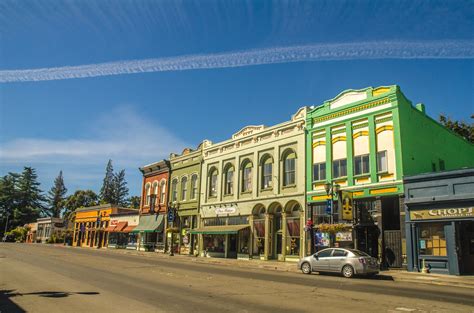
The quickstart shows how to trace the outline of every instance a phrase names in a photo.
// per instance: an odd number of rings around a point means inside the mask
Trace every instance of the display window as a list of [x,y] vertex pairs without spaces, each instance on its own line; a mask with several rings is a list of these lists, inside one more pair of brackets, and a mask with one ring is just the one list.
[[447,256],[447,251],[445,233],[444,229],[445,223],[422,223],[419,227],[419,247],[420,255],[437,256]]
[[224,253],[225,251],[225,246],[224,244],[225,240],[225,236],[223,235],[203,235],[203,237],[204,249],[208,252],[217,252]]

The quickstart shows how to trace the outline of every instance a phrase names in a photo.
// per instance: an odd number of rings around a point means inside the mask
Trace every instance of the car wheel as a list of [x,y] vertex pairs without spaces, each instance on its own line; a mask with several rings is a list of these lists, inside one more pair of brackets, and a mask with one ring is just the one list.
[[354,275],[354,271],[353,267],[349,265],[345,265],[342,269],[342,273],[344,277],[349,278],[353,277]]
[[309,263],[306,262],[301,265],[301,269],[304,274],[311,274],[311,267]]

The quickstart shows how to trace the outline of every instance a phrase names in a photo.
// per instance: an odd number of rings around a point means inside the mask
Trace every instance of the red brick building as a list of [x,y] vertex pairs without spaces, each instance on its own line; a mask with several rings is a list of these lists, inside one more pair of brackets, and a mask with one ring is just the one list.
[[168,194],[170,167],[168,160],[163,160],[139,168],[143,175],[140,209],[140,220],[138,225],[134,230],[139,236],[139,250],[156,251],[164,251],[166,240],[166,216],[168,205]]

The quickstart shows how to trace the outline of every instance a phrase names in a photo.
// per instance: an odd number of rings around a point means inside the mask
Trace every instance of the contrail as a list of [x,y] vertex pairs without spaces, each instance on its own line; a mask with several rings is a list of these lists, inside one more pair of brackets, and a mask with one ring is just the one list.
[[395,41],[324,44],[319,44],[270,48],[202,55],[190,55],[171,57],[119,61],[85,65],[16,70],[0,70],[0,83],[57,80],[105,76],[137,73],[227,68],[282,63],[310,61],[345,60],[380,59],[470,59],[474,58],[474,40],[454,40],[452,41],[427,41],[407,42]]

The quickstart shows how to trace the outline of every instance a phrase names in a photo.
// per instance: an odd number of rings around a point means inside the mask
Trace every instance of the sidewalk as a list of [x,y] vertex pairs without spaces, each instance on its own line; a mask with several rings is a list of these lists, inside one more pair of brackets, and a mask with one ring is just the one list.
[[[231,266],[237,268],[258,269],[285,272],[298,272],[297,266],[296,262],[282,262],[271,260],[267,261],[257,260],[244,260],[215,258],[197,257],[186,255],[181,255],[177,254],[173,256],[166,254],[154,252],[143,252],[134,250],[114,249],[101,249],[95,251],[134,255],[138,255],[151,258],[178,259],[185,262],[191,262],[205,264],[213,264],[221,266]],[[381,271],[379,275],[370,279],[377,280],[390,280],[402,282],[407,282],[447,286],[451,286],[474,289],[474,275],[468,276],[460,276],[437,274],[428,274],[412,272],[408,272],[402,269],[393,269],[391,270]]]

